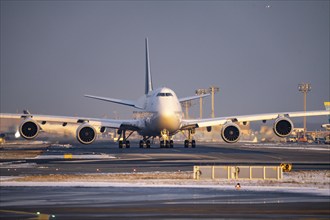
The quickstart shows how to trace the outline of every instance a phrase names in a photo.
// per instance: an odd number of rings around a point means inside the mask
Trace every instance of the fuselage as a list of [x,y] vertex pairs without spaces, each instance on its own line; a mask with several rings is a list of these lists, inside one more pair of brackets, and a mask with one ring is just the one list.
[[181,123],[183,115],[181,105],[174,91],[168,88],[163,87],[163,88],[156,89],[148,93],[145,98],[145,109],[142,113],[144,122],[144,126],[138,133],[143,136],[159,136],[164,129],[168,131],[171,135],[176,133],[181,127]]

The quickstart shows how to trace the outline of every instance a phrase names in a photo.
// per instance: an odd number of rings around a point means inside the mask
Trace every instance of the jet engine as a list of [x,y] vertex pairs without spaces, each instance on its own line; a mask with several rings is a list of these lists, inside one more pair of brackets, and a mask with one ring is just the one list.
[[231,123],[228,123],[224,124],[221,131],[221,135],[223,140],[228,143],[234,143],[238,141],[240,137],[240,130],[239,126],[235,124],[230,122]]
[[22,137],[29,140],[32,139],[34,139],[39,134],[40,128],[39,124],[35,121],[29,118],[27,119],[26,119],[20,124],[19,128],[19,132]]
[[285,117],[280,117],[276,119],[274,123],[273,128],[275,134],[280,137],[285,137],[291,134],[292,131],[294,126],[291,120]]
[[77,128],[76,135],[78,141],[83,144],[91,144],[96,138],[96,130],[92,126],[87,123],[84,123]]

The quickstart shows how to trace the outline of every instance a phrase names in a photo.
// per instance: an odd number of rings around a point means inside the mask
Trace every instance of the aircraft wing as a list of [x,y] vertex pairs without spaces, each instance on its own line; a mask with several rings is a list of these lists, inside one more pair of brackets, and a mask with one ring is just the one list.
[[130,100],[126,100],[118,99],[103,97],[88,95],[84,95],[85,97],[99,100],[103,101],[112,102],[118,104],[125,105],[140,109],[143,109],[143,107],[138,105],[137,102]]
[[143,122],[140,120],[125,120],[107,119],[99,118],[77,117],[58,116],[46,115],[23,114],[10,114],[0,113],[0,119],[19,119],[30,118],[35,121],[39,123],[42,128],[42,125],[47,123],[51,124],[53,123],[57,124],[61,124],[64,126],[67,124],[77,124],[88,123],[92,126],[99,129],[103,128],[107,128],[122,129],[123,127],[127,130],[132,130],[136,131],[139,130]]
[[303,112],[305,111],[297,112],[293,112],[271,113],[263,114],[245,115],[237,116],[219,117],[215,118],[197,119],[187,120],[187,119],[182,121],[182,130],[201,127],[207,127],[211,126],[222,125],[229,121],[232,122],[241,122],[260,121],[264,121],[277,119],[279,117],[287,117],[289,118],[296,117],[313,116],[330,115],[330,111],[324,110],[320,110],[322,111],[311,111]]

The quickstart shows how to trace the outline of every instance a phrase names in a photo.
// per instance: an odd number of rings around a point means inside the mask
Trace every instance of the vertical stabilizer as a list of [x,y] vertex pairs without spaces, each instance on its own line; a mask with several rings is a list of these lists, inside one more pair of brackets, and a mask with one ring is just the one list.
[[147,94],[151,91],[153,90],[152,80],[151,76],[150,65],[149,53],[148,38],[145,39],[146,55],[146,70],[145,87],[145,94]]

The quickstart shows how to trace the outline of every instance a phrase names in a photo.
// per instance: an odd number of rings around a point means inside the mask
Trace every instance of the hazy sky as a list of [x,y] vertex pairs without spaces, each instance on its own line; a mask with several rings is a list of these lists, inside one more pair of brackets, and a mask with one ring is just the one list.
[[[144,47],[144,38],[149,37],[151,64],[154,87],[166,86],[174,90],[179,97],[194,95],[195,89],[218,85],[221,91],[216,96],[216,116],[303,110],[303,97],[297,89],[298,82],[310,82],[313,90],[307,95],[308,110],[324,110],[323,102],[330,100],[329,81],[329,1],[261,1],[123,1],[1,1],[1,112],[15,112],[27,108],[33,113],[58,115],[100,117],[105,114],[112,118],[115,110],[121,118],[129,118],[134,108],[83,98],[85,94],[127,99],[138,99],[144,92],[145,54]],[[205,103],[205,117],[210,116],[210,98]],[[191,111],[191,115],[198,117],[198,101]],[[325,123],[326,117],[321,117],[317,119]]]

